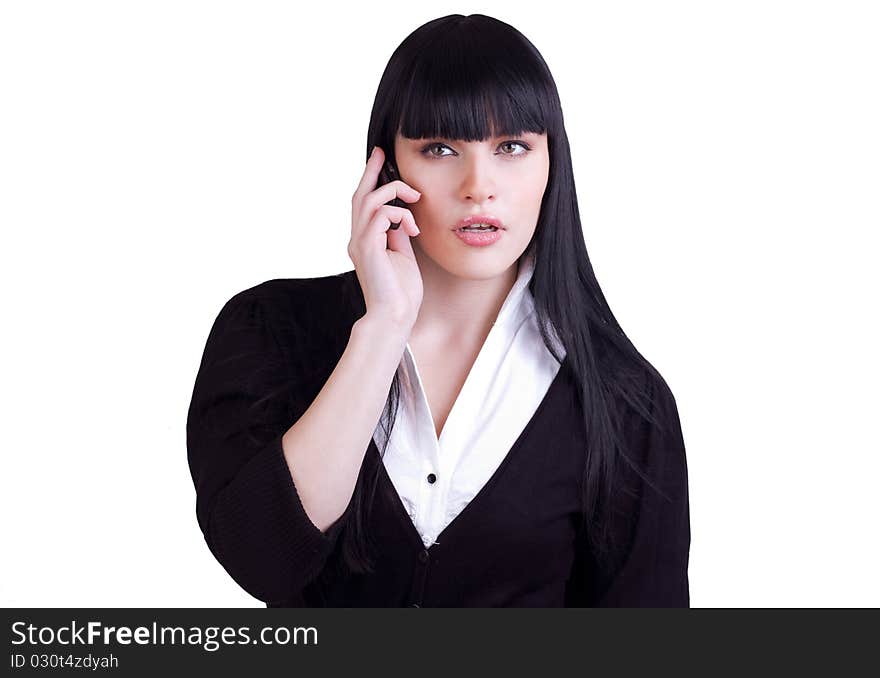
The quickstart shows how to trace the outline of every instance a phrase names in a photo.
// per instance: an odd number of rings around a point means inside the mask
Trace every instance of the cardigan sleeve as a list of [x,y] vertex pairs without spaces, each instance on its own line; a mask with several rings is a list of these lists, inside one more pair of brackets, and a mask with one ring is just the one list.
[[295,597],[320,571],[336,543],[345,514],[325,533],[312,523],[304,509],[283,454],[281,438],[310,405],[272,331],[271,316],[265,301],[245,291],[231,298],[220,311],[210,331],[195,382],[186,427],[188,461],[196,492],[196,516],[208,547],[230,576],[247,592],[266,603],[279,603]]
[[[631,474],[626,485],[617,489],[612,504],[615,508],[614,529],[625,545],[612,568],[601,570],[586,549],[579,549],[570,584],[580,601],[574,604],[596,607],[690,607],[688,570],[690,538],[688,478],[685,448],[676,401],[662,377],[652,388],[652,413],[657,419],[656,425],[639,417],[640,424],[631,424],[626,437],[634,442],[631,451],[634,459],[640,461],[654,487]],[[629,487],[638,487],[638,492],[629,491]]]

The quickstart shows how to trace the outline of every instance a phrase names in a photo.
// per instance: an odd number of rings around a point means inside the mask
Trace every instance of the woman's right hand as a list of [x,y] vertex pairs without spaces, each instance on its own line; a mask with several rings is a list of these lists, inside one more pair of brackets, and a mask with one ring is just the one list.
[[[412,203],[419,199],[420,193],[399,179],[376,187],[385,156],[382,148],[376,147],[367,162],[363,176],[352,198],[352,231],[347,253],[355,265],[356,274],[363,292],[367,313],[372,317],[382,317],[408,333],[414,324],[422,301],[423,289],[421,275],[409,239],[418,235],[419,230],[409,209],[384,204],[396,198]],[[390,229],[390,224],[400,222],[400,229]]]

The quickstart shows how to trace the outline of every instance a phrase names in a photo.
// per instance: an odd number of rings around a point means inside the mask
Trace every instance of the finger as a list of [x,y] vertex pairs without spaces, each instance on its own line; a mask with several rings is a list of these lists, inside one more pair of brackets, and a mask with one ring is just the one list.
[[392,250],[408,256],[412,258],[414,255],[411,242],[413,233],[417,233],[418,231],[411,217],[400,217],[402,227],[397,230],[386,230],[386,246],[388,250]]
[[385,159],[384,151],[376,145],[367,161],[364,172],[353,197],[354,198],[362,197],[374,189],[378,181],[378,176]]
[[363,204],[363,209],[375,209],[382,205],[390,202],[396,198],[409,203],[416,202],[421,198],[421,193],[407,184],[399,180],[395,180],[372,191],[365,200]]
[[[415,202],[419,199],[419,195],[404,195],[398,191],[406,190],[406,185],[401,182],[394,182],[388,185],[389,189],[384,195],[381,189],[374,189],[362,203],[353,206],[353,210],[357,211],[357,217],[353,222],[353,230],[364,228],[357,225],[368,223],[378,210],[386,207],[410,212],[404,208],[389,204],[396,196],[404,198],[409,202]],[[393,218],[390,223],[400,223],[400,218]]]
[[387,231],[387,237],[386,241],[388,250],[392,250],[406,255],[412,259],[414,256],[411,236],[402,229],[397,230],[391,230]]
[[407,237],[416,237],[420,232],[412,213],[409,209],[388,205],[384,205],[377,210],[369,228],[372,233],[374,230],[391,231],[399,230],[395,226],[403,226],[403,231]]

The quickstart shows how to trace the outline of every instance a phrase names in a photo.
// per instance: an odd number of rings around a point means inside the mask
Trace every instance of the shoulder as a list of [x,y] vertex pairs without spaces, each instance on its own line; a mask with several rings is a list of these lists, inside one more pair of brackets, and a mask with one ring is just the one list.
[[634,392],[639,395],[647,410],[651,420],[656,419],[666,422],[676,408],[675,396],[668,382],[656,367],[645,359],[634,371]]
[[618,413],[633,419],[659,424],[668,423],[670,419],[677,418],[677,408],[676,399],[667,380],[653,364],[641,354],[637,354],[637,358],[628,354],[625,359],[618,357],[606,366],[606,374],[614,375],[607,380],[613,385],[611,389]]
[[353,324],[364,313],[363,298],[354,270],[343,273],[319,277],[271,279],[235,293],[224,304],[215,321],[213,333],[229,337],[242,344],[276,348],[283,353],[290,364],[301,372],[323,369],[324,365],[335,364],[348,342]]
[[238,292],[231,297],[226,304],[235,305],[244,303],[259,304],[275,309],[292,311],[311,308],[327,304],[340,304],[345,294],[352,291],[352,283],[356,281],[354,270],[326,276],[307,278],[278,278],[268,280]]
[[231,316],[257,315],[280,332],[336,331],[347,323],[353,323],[364,302],[354,269],[343,273],[311,278],[282,278],[270,279],[235,293],[224,304],[219,315]]
[[680,425],[677,402],[672,390],[669,384],[656,368],[652,366],[646,375],[646,386],[652,415],[659,432],[666,435],[674,434],[680,429]]
[[685,443],[676,398],[668,382],[654,366],[649,363],[643,372],[643,391],[647,402],[648,418],[640,417],[639,425],[635,427],[637,431],[635,456],[649,472],[652,480],[657,482],[662,495],[666,496],[669,492],[678,493],[682,484],[686,484],[686,456]]
[[655,456],[670,453],[670,449],[684,446],[677,401],[669,382],[651,362],[642,357],[639,361],[632,360],[616,365],[613,403],[618,425],[633,459],[648,465],[659,462]]

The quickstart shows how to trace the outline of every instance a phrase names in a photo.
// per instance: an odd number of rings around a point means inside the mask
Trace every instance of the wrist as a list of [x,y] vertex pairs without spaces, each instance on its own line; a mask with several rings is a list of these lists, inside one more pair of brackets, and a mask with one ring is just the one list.
[[376,341],[380,341],[391,345],[398,344],[403,349],[407,343],[412,327],[411,323],[400,321],[379,313],[367,313],[355,322],[352,329],[352,334],[357,334]]

